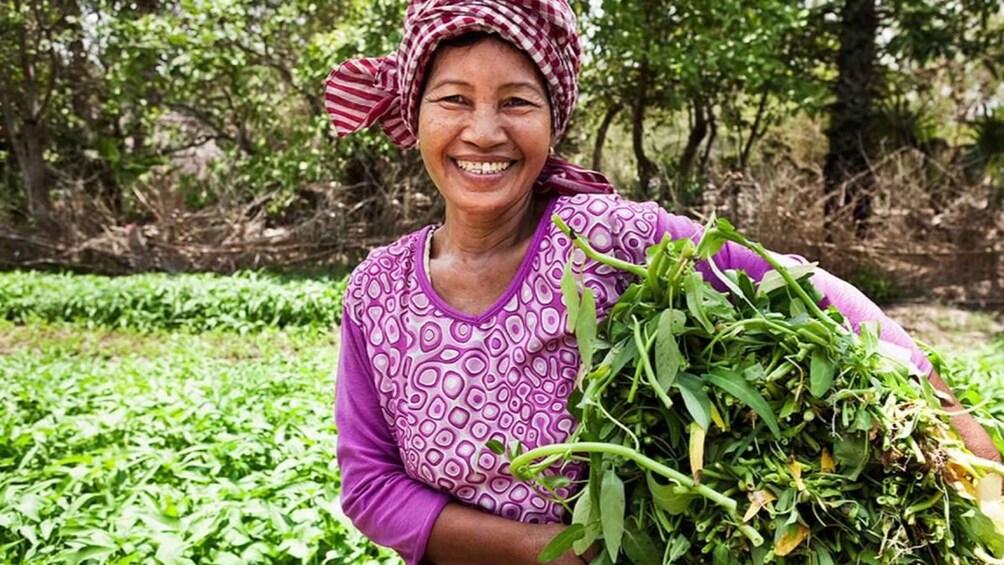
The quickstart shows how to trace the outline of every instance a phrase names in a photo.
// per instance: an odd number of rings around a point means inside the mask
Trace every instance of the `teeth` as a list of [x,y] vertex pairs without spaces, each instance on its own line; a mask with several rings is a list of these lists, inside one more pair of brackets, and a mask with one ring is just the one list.
[[459,161],[455,161],[459,167],[464,170],[476,174],[493,174],[501,172],[507,169],[511,166],[512,162],[508,161],[504,162],[479,162]]

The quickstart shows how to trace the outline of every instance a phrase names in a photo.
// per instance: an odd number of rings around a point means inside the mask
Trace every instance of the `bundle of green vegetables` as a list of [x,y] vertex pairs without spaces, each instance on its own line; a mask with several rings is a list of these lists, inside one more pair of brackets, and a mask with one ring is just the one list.
[[[711,221],[698,244],[686,239],[671,241],[668,237],[648,251],[646,266],[633,265],[598,252],[555,216],[554,221],[591,258],[638,276],[601,323],[597,324],[594,299],[588,287],[579,292],[572,268],[567,267],[562,286],[583,359],[581,380],[568,405],[580,424],[566,443],[510,452],[512,473],[553,493],[566,482],[559,469],[573,460],[589,463],[588,483],[563,502],[572,514],[572,522],[540,556],[547,561],[574,547],[579,554],[598,541],[603,550],[593,563],[756,563],[807,563],[820,565],[862,563],[1004,563],[1004,522],[1001,518],[1001,465],[971,455],[952,428],[935,389],[914,367],[883,353],[876,326],[863,325],[856,335],[836,310],[818,308],[819,293],[810,284],[812,266],[784,267],[760,245],[747,240],[724,220]],[[695,263],[712,256],[727,240],[745,246],[763,257],[774,269],[756,283],[741,272],[722,272],[708,262],[730,292],[717,292],[695,269]]]

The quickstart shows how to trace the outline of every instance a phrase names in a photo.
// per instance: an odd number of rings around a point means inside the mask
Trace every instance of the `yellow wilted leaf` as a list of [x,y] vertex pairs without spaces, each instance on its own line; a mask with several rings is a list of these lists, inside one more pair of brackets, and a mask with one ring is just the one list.
[[977,473],[973,465],[973,457],[958,449],[947,449],[948,464],[953,467],[953,471],[960,476],[964,474],[976,477]]
[[1001,495],[1002,489],[1002,476],[995,474],[989,474],[978,481],[976,487],[978,504],[981,512],[991,520],[999,532],[1004,536],[1004,500]]
[[704,453],[706,430],[696,423],[690,424],[690,438],[689,453],[691,469],[694,480],[699,483],[701,478],[701,473],[703,469]]
[[768,503],[776,501],[777,497],[770,491],[764,490],[759,490],[748,494],[751,504],[743,517],[743,522],[747,522],[751,519]]
[[803,465],[794,459],[790,459],[787,467],[792,476],[798,490],[802,491],[806,490],[805,484],[802,480],[802,473]]
[[801,524],[797,524],[795,528],[789,528],[788,530],[775,546],[774,553],[777,556],[782,557],[786,556],[790,553],[808,537],[810,531],[809,528]]
[[714,403],[710,403],[710,413],[712,421],[723,431],[728,431],[727,425],[722,418],[716,407]]
[[834,458],[833,457],[827,448],[824,447],[822,451],[820,466],[821,466],[821,472],[826,473],[831,473],[835,472],[836,467]]

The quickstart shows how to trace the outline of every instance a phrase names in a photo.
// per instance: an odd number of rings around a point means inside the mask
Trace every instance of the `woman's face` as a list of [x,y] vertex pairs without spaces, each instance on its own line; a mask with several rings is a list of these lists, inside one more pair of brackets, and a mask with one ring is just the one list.
[[527,196],[546,161],[552,141],[551,114],[547,92],[532,61],[522,52],[500,39],[487,38],[468,47],[440,47],[429,72],[419,111],[419,147],[427,170],[449,206],[468,212],[497,212],[522,200]]

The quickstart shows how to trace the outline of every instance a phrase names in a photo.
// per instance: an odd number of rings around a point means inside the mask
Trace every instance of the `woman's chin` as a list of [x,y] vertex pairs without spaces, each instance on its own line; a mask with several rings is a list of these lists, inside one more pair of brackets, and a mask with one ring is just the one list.
[[507,172],[502,174],[480,175],[472,179],[475,175],[469,173],[457,178],[457,182],[451,183],[451,189],[447,191],[441,191],[448,206],[458,211],[477,213],[491,213],[505,210],[525,202],[533,187],[533,183],[517,183],[512,181],[518,180],[514,174],[511,178]]

